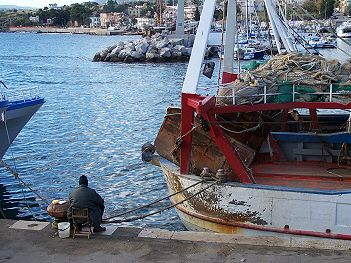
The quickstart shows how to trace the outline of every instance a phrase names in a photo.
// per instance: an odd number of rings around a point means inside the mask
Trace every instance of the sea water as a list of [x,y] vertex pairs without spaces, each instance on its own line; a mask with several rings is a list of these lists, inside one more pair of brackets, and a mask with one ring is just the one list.
[[[46,102],[23,129],[6,154],[4,160],[19,173],[22,179],[48,201],[55,199],[67,199],[70,191],[77,186],[80,174],[88,175],[90,185],[105,199],[106,210],[105,215],[110,216],[147,203],[169,194],[160,168],[141,161],[141,148],[144,143],[153,141],[163,120],[166,109],[171,103],[179,104],[182,81],[186,71],[187,63],[153,64],[131,64],[91,62],[95,53],[110,45],[123,41],[134,40],[140,36],[98,36],[62,34],[0,33],[0,78],[14,93],[24,88],[38,87]],[[25,188],[8,172],[4,168],[0,168],[0,179],[2,198],[2,208],[8,217],[46,220],[50,219],[46,211],[47,204],[39,200],[32,192]],[[165,227],[173,229],[184,229],[173,209],[143,220],[129,223],[135,225]],[[151,211],[160,209],[160,205]],[[166,200],[165,205],[171,204]],[[142,213],[149,212],[144,209]]]

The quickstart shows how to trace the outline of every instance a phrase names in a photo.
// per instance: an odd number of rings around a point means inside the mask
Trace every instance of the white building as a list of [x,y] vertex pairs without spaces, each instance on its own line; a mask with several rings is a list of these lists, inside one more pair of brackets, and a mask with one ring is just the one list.
[[136,18],[137,22],[136,24],[137,28],[141,30],[145,28],[146,27],[151,27],[155,26],[155,19],[153,18],[138,17],[140,18]]
[[172,25],[175,25],[177,16],[177,6],[165,6],[165,9],[162,15],[163,16],[163,20],[166,26],[168,27],[172,27]]
[[51,3],[53,4],[49,4],[49,9],[52,9],[57,10],[61,8],[55,3]]
[[351,5],[351,0],[340,0],[339,4],[339,8],[340,12],[345,13],[346,13],[346,12]]
[[30,16],[29,19],[31,22],[35,23],[39,23],[39,16]]
[[133,7],[128,7],[128,13],[129,17],[134,17],[132,18],[140,17],[141,9],[141,7],[140,6],[137,6]]
[[105,28],[112,27],[120,27],[123,23],[124,15],[125,14],[116,12],[112,12],[110,13],[100,13],[100,21],[101,27]]
[[[163,18],[166,22],[169,21],[173,20],[173,22],[175,22],[177,17],[177,6],[166,6],[164,11],[163,14]],[[189,6],[184,6],[184,19],[187,20],[193,20],[195,16],[196,9],[196,5],[187,5]],[[199,11],[200,15],[201,13],[202,7],[198,7]]]
[[[196,5],[187,5],[189,6],[184,6],[184,19],[187,20],[193,20],[195,16],[196,9]],[[199,7],[199,11],[201,15],[201,10]]]
[[[246,5],[248,9],[248,14],[252,14],[255,12],[260,12],[264,11],[264,1],[262,0],[239,0],[238,3],[241,8],[242,15],[246,13]],[[289,3],[289,0],[288,1]]]

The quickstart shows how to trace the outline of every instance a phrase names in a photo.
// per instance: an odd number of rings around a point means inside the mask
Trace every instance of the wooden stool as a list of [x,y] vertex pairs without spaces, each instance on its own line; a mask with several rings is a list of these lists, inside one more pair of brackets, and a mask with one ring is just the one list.
[[[75,238],[75,236],[87,236],[89,240],[91,233],[92,235],[91,225],[89,217],[89,212],[88,208],[79,208],[73,207],[72,210],[72,221],[74,228],[73,234],[73,238]],[[83,231],[82,229],[83,225],[86,225],[88,228],[88,230]]]

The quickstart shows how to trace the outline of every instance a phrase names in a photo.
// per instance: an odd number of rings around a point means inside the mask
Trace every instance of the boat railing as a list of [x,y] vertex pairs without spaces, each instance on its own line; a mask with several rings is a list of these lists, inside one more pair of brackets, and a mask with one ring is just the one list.
[[[298,87],[302,86],[292,83],[290,91],[278,92],[270,92],[267,86],[257,87],[259,86],[249,86],[243,89],[238,90],[234,85],[222,85],[218,87],[216,99],[219,104],[229,104],[238,105],[250,103],[271,103],[294,102],[330,102],[349,103],[351,100],[351,85],[334,84],[330,84],[328,88],[324,89],[324,91],[310,91],[314,88],[305,86],[303,87],[309,89],[309,92]],[[275,89],[280,90],[277,86]]]
[[9,100],[10,101],[22,101],[24,102],[36,100],[40,98],[40,94],[39,89],[38,87],[33,87],[35,88],[21,89],[21,91],[15,90],[9,90],[6,92],[5,99]]

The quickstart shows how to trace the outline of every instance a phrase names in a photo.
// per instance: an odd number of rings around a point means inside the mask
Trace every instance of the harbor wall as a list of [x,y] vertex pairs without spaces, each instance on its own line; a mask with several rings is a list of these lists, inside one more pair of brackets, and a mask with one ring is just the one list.
[[8,32],[22,32],[43,33],[64,33],[81,34],[100,35],[104,35],[108,36],[109,35],[136,34],[135,32],[131,32],[118,30],[111,30],[99,28],[92,28],[70,27],[65,28],[57,27],[10,27]]

